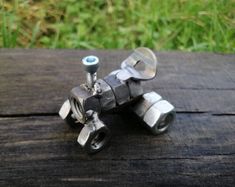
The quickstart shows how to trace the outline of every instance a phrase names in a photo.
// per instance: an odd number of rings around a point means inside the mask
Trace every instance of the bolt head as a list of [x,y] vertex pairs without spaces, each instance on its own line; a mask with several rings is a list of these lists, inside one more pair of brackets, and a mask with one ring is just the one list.
[[82,62],[85,68],[85,72],[86,71],[91,74],[92,74],[96,73],[99,67],[99,58],[95,56],[91,55],[92,56],[87,56],[82,59]]

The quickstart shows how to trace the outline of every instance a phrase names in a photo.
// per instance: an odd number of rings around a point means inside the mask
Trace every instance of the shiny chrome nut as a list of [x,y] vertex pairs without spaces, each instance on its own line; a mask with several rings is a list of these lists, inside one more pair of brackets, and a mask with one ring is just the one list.
[[103,79],[112,89],[116,99],[116,103],[119,105],[121,105],[129,101],[130,101],[130,97],[129,90],[128,86],[123,82],[122,82],[118,79],[117,78],[115,75],[109,75],[103,78],[105,79]]
[[63,104],[61,108],[60,109],[59,114],[61,118],[69,124],[69,125],[74,127],[75,125],[76,127],[76,120],[73,116],[72,109],[71,111],[71,106],[69,100],[67,99]]
[[149,108],[149,109],[145,114],[143,118],[143,120],[146,124],[153,134],[160,134],[166,131],[168,128],[173,122],[175,118],[175,113],[174,106],[169,103],[168,101],[164,100],[160,100]]
[[158,94],[155,92],[151,92],[144,94],[138,103],[135,104],[132,109],[133,109],[134,113],[138,115],[141,118],[143,118],[144,115],[151,106],[162,99],[162,97]]
[[77,142],[89,153],[95,153],[101,150],[107,143],[110,138],[110,132],[108,128],[106,126],[98,117],[97,113],[95,112],[90,120],[85,124],[78,137]]
[[80,86],[73,88],[70,93],[70,101],[71,109],[76,119],[81,123],[85,123],[86,119],[86,111],[91,110],[95,111],[99,113],[100,113],[101,108],[100,107],[100,103],[97,97],[93,95],[84,88]]

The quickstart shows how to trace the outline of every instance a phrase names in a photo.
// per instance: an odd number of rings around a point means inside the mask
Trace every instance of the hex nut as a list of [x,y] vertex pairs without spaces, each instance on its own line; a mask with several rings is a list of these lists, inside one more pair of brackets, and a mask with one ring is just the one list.
[[105,79],[103,79],[112,89],[116,99],[116,103],[119,105],[121,105],[129,101],[130,101],[130,95],[128,86],[123,82],[122,82],[118,79],[117,79],[116,75],[109,75],[103,78]]
[[89,110],[92,110],[98,112],[99,114],[101,109],[100,107],[100,103],[98,99],[99,98],[97,98],[82,87],[80,86],[73,88],[70,93],[70,99],[69,97],[71,108],[71,109],[76,118],[80,123],[84,123],[86,119],[85,113]]
[[137,115],[141,118],[143,118],[144,115],[151,106],[162,99],[162,97],[160,95],[155,92],[148,92],[150,93],[145,93],[140,100],[140,101],[137,102],[132,108],[132,109],[136,115]]
[[173,122],[175,118],[175,113],[174,106],[169,103],[168,101],[164,100],[160,100],[149,108],[149,109],[145,114],[143,118],[143,120],[146,124],[153,134],[160,134],[166,131]]
[[92,120],[86,123],[80,133],[77,139],[77,141],[86,151],[86,152],[91,154],[100,151],[106,145],[110,138],[110,132],[109,130],[103,122],[98,118],[97,113],[95,113]]

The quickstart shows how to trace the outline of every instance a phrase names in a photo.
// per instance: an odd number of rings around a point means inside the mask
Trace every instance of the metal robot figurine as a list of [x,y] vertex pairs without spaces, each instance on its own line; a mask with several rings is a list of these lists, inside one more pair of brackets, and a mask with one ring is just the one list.
[[95,56],[88,56],[82,59],[82,62],[86,72],[87,79],[86,83],[72,89],[68,98],[62,106],[59,112],[60,117],[71,125],[83,125],[83,127],[76,141],[89,153],[94,153],[100,151],[107,143],[110,138],[110,132],[106,125],[99,119],[99,116],[107,113],[121,107],[127,107],[142,120],[148,129],[155,135],[165,132],[175,119],[175,111],[173,106],[154,91],[145,93],[141,85],[141,81],[145,81],[155,78],[157,71],[157,59],[154,53],[148,48],[141,47],[134,50],[134,52],[126,59],[121,63],[121,68],[112,72],[107,76],[102,79],[97,79],[97,71],[99,67],[99,59]]

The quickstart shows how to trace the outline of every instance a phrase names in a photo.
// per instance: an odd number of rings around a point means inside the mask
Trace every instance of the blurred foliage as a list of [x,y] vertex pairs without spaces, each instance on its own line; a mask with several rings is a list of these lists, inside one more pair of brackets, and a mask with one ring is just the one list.
[[209,51],[224,52],[235,52],[235,0],[151,0],[129,0],[123,1],[115,0],[46,0],[0,0],[0,47],[27,47],[64,48],[80,48],[84,49],[103,48],[134,48],[140,46],[144,46],[159,50]]

